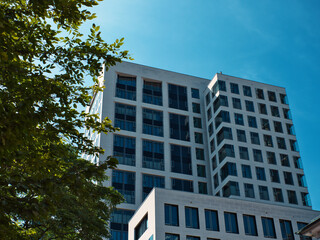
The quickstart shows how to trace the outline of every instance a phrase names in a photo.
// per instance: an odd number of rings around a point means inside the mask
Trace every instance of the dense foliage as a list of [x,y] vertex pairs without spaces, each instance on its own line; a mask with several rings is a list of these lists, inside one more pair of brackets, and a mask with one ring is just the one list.
[[[99,119],[98,115],[81,112],[77,110],[90,104],[92,92],[103,91],[97,80],[103,61],[107,68],[128,57],[128,51],[120,51],[123,39],[110,44],[105,43],[100,36],[99,28],[93,24],[89,35],[85,37],[78,29],[86,21],[96,17],[87,10],[97,4],[97,0],[0,0],[0,239],[101,239],[108,236],[107,222],[112,208],[122,201],[122,196],[112,188],[103,187],[102,182],[106,180],[105,169],[116,167],[116,159],[109,157],[101,165],[97,166],[80,158],[81,154],[100,155],[104,150],[97,147],[78,129],[85,128],[104,133],[115,131],[109,119]],[[94,80],[94,86],[86,87],[84,79],[89,77]]]

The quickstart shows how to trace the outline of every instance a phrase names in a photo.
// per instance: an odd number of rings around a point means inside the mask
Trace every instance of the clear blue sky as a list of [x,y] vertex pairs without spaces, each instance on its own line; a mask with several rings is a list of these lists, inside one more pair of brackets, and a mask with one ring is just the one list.
[[312,203],[314,209],[320,210],[320,105],[320,4],[320,0],[178,0],[105,0],[98,7],[94,9],[98,17],[94,22],[101,26],[102,36],[107,42],[111,42],[117,38],[125,37],[124,48],[129,50],[136,63],[210,79],[218,72],[285,87],[287,92],[304,167]]

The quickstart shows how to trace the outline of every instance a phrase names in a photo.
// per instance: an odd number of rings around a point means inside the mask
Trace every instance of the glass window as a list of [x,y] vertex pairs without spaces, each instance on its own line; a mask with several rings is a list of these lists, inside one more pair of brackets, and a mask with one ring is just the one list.
[[113,170],[112,173],[112,186],[124,196],[126,203],[129,203],[134,204],[135,202],[135,174],[134,172],[130,172],[117,170]]
[[213,104],[214,112],[215,112],[221,107],[219,106],[223,106],[228,107],[229,106],[228,101],[228,100],[227,96],[221,95],[219,95],[216,100],[215,100]]
[[138,240],[143,234],[147,229],[148,227],[148,214],[146,214],[137,226],[134,228],[135,240]]
[[135,132],[136,130],[136,107],[134,106],[117,103],[115,103],[115,127],[118,127],[122,130],[132,131]]
[[150,109],[143,108],[143,133],[157,136],[163,136],[163,115],[162,111],[158,111]]
[[263,89],[261,89],[257,88],[256,91],[256,97],[259,99],[264,99],[264,94]]
[[218,215],[217,211],[204,209],[205,213],[206,229],[206,230],[215,231],[219,231],[219,226]]
[[296,140],[290,140],[290,147],[291,151],[299,151],[299,148]]
[[303,169],[302,161],[300,157],[294,156],[293,159],[295,168],[299,169]]
[[267,159],[269,164],[273,164],[276,165],[277,164],[276,161],[276,157],[274,152],[266,152],[267,154]]
[[189,111],[188,110],[187,93],[187,88],[182,86],[172,85],[174,84],[168,84],[169,103],[169,107],[172,108]]
[[282,190],[278,188],[273,188],[274,201],[275,200],[277,202],[283,202],[283,199]]
[[194,135],[195,133],[194,137],[195,135],[195,142],[201,144],[203,144],[203,137],[202,133],[195,132]]
[[290,204],[298,204],[297,199],[296,193],[295,191],[287,190],[288,200]]
[[165,188],[165,178],[160,176],[156,176],[147,174],[143,174],[143,199],[145,199],[154,187],[163,188]]
[[181,146],[179,145],[174,145],[172,144],[170,145],[171,149],[171,172],[180,173],[185,174],[192,175],[192,170],[191,155],[191,151],[190,147]]
[[[306,226],[307,225],[309,225],[307,223],[297,222],[298,231],[299,230],[300,230]],[[300,236],[300,240],[312,240],[312,237],[302,236]]]
[[210,106],[207,111],[207,120],[210,121],[212,117],[212,111]]
[[287,123],[286,125],[287,129],[287,133],[291,135],[296,135],[295,132],[293,124],[289,124]]
[[208,194],[207,189],[207,183],[205,182],[198,182],[198,189],[200,194]]
[[239,89],[238,84],[232,83],[230,83],[230,87],[231,93],[238,94],[239,94]]
[[232,98],[233,108],[238,109],[242,110],[241,109],[241,100],[237,98]]
[[219,157],[219,162],[221,163],[226,157],[230,157],[234,158],[235,156],[234,150],[234,146],[229,144],[224,144],[221,148],[218,153]]
[[201,118],[193,117],[194,125],[195,128],[200,128],[201,130],[202,126]]
[[226,127],[222,127],[220,131],[218,132],[217,137],[217,143],[218,145],[225,139],[233,140],[232,133],[232,132],[231,128]]
[[311,206],[311,202],[309,193],[301,192],[301,195],[303,206]]
[[196,159],[200,160],[204,160],[204,149],[198,148],[196,148]]
[[269,196],[268,189],[266,186],[259,186],[259,195],[261,200],[269,200]]
[[223,181],[226,177],[231,176],[237,176],[237,171],[236,164],[231,162],[226,162],[228,163],[225,163],[223,167],[220,169],[220,173],[221,181]]
[[280,100],[282,104],[288,104],[288,100],[286,95],[284,94],[280,94]]
[[212,165],[214,171],[215,170],[217,166],[217,161],[216,156],[213,156],[211,160],[212,161]]
[[295,239],[291,223],[292,222],[288,220],[284,220],[280,219],[279,222],[280,222],[280,226],[282,235],[282,239],[287,240],[293,240]]
[[264,237],[269,238],[276,238],[276,234],[275,229],[274,222],[272,218],[262,217],[261,217],[263,229]]
[[144,79],[143,94],[143,102],[162,106],[162,83],[160,82],[145,80]]
[[277,138],[277,144],[279,149],[286,149],[286,146],[285,139],[281,137],[277,137],[276,140]]
[[261,119],[261,127],[263,130],[267,130],[270,131],[270,127],[269,120],[267,119]]
[[272,182],[280,183],[280,179],[278,170],[272,169],[270,169],[270,178]]
[[243,86],[243,92],[244,96],[252,97],[251,87],[247,86]]
[[116,240],[127,240],[128,238],[128,223],[131,217],[133,216],[134,212],[134,211],[120,209],[116,209],[111,213],[110,222],[111,235],[111,239]]
[[219,80],[218,80],[214,85],[212,89],[213,93],[214,96],[218,91],[225,91],[226,93],[226,85],[225,81]]
[[225,185],[222,190],[223,192],[223,197],[229,197],[231,195],[236,196],[240,196],[240,194],[238,182],[230,181],[226,184]]
[[258,105],[259,109],[259,113],[262,114],[268,115],[267,114],[267,109],[266,104],[259,103]]
[[238,228],[237,215],[236,213],[224,212],[225,224],[227,234],[228,233],[234,233],[238,234],[239,233]]
[[247,178],[251,179],[252,178],[251,167],[248,165],[241,165],[242,167],[242,174],[243,178]]
[[256,172],[257,180],[267,181],[266,180],[265,169],[261,167],[256,167]]
[[271,110],[271,112],[272,116],[276,117],[280,117],[280,115],[278,107],[274,106],[270,106]]
[[121,164],[135,166],[135,138],[127,137],[118,135],[114,135],[113,155],[116,157],[120,165]]
[[237,129],[237,140],[241,142],[246,142],[246,135],[244,130]]
[[262,151],[258,149],[253,149],[253,153],[254,161],[259,162],[263,162]]
[[290,164],[288,155],[284,154],[280,154],[280,157],[281,165],[284,166],[290,167]]
[[215,150],[215,142],[213,137],[212,140],[210,142],[210,151],[212,154]]
[[185,215],[186,227],[188,228],[192,228],[199,229],[199,222],[198,209],[196,208],[189,207],[185,207]]
[[165,233],[165,240],[180,240],[180,236],[177,234]]
[[244,123],[243,116],[242,114],[234,113],[235,123],[235,124],[240,125],[242,125],[243,127]]
[[257,230],[255,216],[247,215],[243,215],[243,219],[245,232],[246,235],[257,236],[258,234],[257,235]]
[[160,142],[151,141],[149,140],[143,140],[143,152],[142,167],[145,168],[160,170],[164,170],[164,144]]
[[252,112],[254,112],[254,105],[252,101],[245,100],[246,110]]
[[270,135],[263,135],[264,139],[264,145],[269,147],[273,147],[273,145],[272,136]]
[[285,183],[289,185],[293,185],[294,184],[293,181],[292,173],[290,172],[284,172],[286,171],[283,172],[284,176]]
[[180,179],[172,178],[172,188],[173,190],[177,190],[189,192],[193,192],[193,182],[188,180],[184,180]]
[[121,98],[132,100],[136,100],[136,77],[123,76],[119,75],[117,76],[116,91],[116,97]]
[[205,97],[206,102],[206,106],[208,106],[211,100],[210,97],[210,93],[209,91],[206,95],[206,99]]
[[272,122],[274,123],[274,128],[275,132],[283,133],[283,130],[281,122],[276,121]]
[[199,89],[191,88],[192,98],[199,99],[200,99],[200,96]]
[[208,127],[209,138],[210,137],[211,137],[214,131],[213,130],[213,123],[211,122]]
[[186,239],[187,240],[200,240],[200,237],[192,236],[188,236],[187,234]]
[[250,127],[257,128],[257,125],[256,118],[252,116],[248,116],[248,126]]
[[179,221],[178,206],[176,205],[165,204],[165,225],[175,226],[179,226]]
[[250,132],[251,143],[253,144],[260,145],[259,134],[254,132]]
[[254,189],[253,184],[244,183],[245,195],[245,197],[250,198],[255,198]]
[[301,187],[307,187],[306,179],[304,175],[302,174],[297,174],[298,185]]
[[218,173],[215,174],[213,180],[214,178],[214,186],[216,189],[219,185],[219,180]]
[[240,159],[249,160],[249,157],[248,148],[246,147],[239,146],[239,151]]
[[277,101],[275,92],[269,91],[268,90],[268,95],[269,101],[277,102],[275,101]]
[[220,111],[218,115],[215,118],[215,128],[217,129],[220,125],[223,122],[230,123],[230,117],[229,112],[225,111]]
[[188,116],[179,115],[171,113],[169,114],[170,118],[170,138],[186,141],[190,141],[189,126],[189,120]]
[[206,173],[205,166],[203,165],[199,165],[198,163],[197,168],[197,176],[200,177],[206,177]]
[[284,118],[287,119],[292,120],[292,118],[291,114],[290,109],[283,109]]
[[193,114],[194,113],[199,113],[200,115],[201,111],[200,108],[200,104],[196,103],[192,103]]

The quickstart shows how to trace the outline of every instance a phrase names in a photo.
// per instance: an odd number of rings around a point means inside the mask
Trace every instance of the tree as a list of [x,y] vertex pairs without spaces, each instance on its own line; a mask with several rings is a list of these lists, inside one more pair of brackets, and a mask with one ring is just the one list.
[[[104,187],[101,183],[106,180],[105,169],[115,168],[117,161],[110,156],[101,164],[97,166],[81,158],[81,154],[98,155],[105,151],[97,146],[78,129],[86,128],[101,133],[112,132],[116,130],[109,119],[99,119],[98,115],[86,113],[76,109],[90,104],[92,94],[103,90],[97,79],[103,62],[107,68],[129,57],[128,51],[120,51],[123,39],[117,40],[111,44],[105,43],[100,36],[99,27],[93,24],[87,37],[80,33],[79,27],[86,21],[96,17],[87,9],[98,4],[98,0],[0,0],[0,208],[0,239],[101,239],[108,236],[107,224],[112,208],[123,200],[122,196],[112,188]],[[92,87],[85,87],[84,77],[91,77],[94,82]]]

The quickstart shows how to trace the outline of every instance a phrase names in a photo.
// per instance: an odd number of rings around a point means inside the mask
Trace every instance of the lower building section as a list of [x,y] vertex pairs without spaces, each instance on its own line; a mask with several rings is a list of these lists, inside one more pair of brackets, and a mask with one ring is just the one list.
[[167,240],[215,240],[219,239],[227,240],[240,239],[244,240],[249,239],[263,239],[267,238],[288,240],[311,239],[307,237],[302,237],[295,234],[314,218],[320,214],[320,212],[303,208],[280,206],[234,199],[211,196],[157,188],[155,187],[132,217],[129,223],[128,236],[130,240],[148,240],[152,239]]

